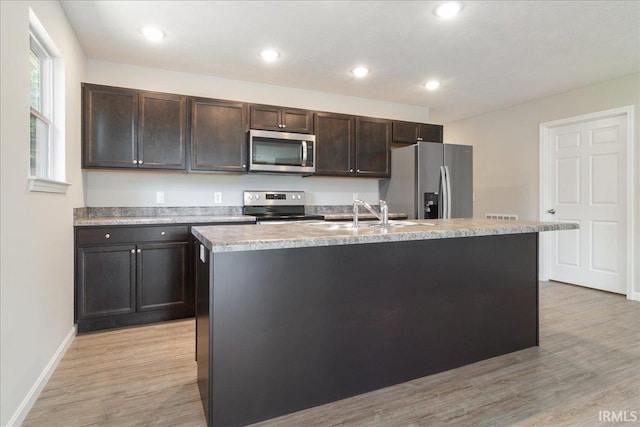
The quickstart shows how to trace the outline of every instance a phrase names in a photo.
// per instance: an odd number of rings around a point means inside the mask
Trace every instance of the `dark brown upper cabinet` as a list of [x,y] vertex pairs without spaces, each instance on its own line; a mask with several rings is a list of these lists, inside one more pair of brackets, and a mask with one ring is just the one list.
[[186,133],[187,129],[186,96],[159,93],[145,92],[129,89],[87,84],[83,84],[83,138],[82,165],[86,168],[133,168],[156,169],[186,169]]
[[137,168],[137,133],[138,111],[138,91],[129,89],[83,84],[83,120],[82,167]]
[[344,176],[352,176],[355,172],[354,168],[355,138],[355,116],[330,113],[320,112],[315,115],[316,154],[317,154],[315,175]]
[[356,117],[356,124],[355,165],[355,176],[388,178],[391,172],[390,152],[391,130],[391,123],[389,120],[364,117]]
[[251,118],[250,120],[252,129],[280,131],[312,134],[314,132],[313,125],[313,111],[283,107],[263,105],[251,105],[250,112]]
[[187,98],[181,95],[141,92],[139,96],[138,162],[138,167],[164,169],[185,169],[186,165],[187,133]]
[[421,141],[443,143],[443,125],[438,125],[407,122],[393,121],[392,130],[392,142],[399,144],[414,144]]
[[247,110],[247,104],[238,102],[201,98],[191,98],[191,155],[190,170],[197,171],[216,171],[243,172],[247,170],[247,133],[248,129]]

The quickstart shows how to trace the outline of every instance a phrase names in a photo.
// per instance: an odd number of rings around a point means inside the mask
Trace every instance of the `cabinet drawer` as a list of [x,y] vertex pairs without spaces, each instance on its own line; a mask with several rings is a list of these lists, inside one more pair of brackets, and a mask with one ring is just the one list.
[[183,241],[188,239],[189,232],[187,224],[178,226],[173,225],[169,226],[122,227],[77,228],[76,237],[77,246],[96,245],[127,243],[152,242],[173,241]]

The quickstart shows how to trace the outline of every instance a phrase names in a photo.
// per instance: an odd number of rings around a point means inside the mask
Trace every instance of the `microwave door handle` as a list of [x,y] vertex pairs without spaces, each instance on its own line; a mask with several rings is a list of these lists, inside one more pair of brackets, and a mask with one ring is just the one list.
[[304,167],[306,166],[308,153],[307,148],[307,141],[302,141],[302,165],[300,166]]

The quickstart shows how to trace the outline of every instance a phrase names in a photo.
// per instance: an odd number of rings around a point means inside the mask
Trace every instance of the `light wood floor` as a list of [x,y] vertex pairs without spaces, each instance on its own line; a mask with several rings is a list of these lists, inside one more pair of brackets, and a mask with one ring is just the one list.
[[[599,411],[633,411],[640,418],[640,303],[628,301],[622,296],[562,284],[542,282],[540,288],[540,347],[520,351],[406,383],[263,422],[258,426],[368,426],[375,427],[408,426],[601,426],[614,423],[599,422]],[[76,338],[26,419],[23,426],[128,426],[151,425],[174,426],[203,426],[204,419],[196,383],[196,366],[194,360],[194,320],[187,320],[137,328],[83,335]]]

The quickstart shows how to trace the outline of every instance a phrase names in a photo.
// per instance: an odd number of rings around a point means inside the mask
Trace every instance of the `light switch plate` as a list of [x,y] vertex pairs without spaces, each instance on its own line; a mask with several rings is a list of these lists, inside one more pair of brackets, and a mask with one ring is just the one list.
[[222,204],[222,193],[220,192],[215,192],[214,195],[214,203],[220,204],[221,202]]
[[156,194],[156,203],[159,204],[164,204],[165,202],[165,196],[163,191],[157,191]]

